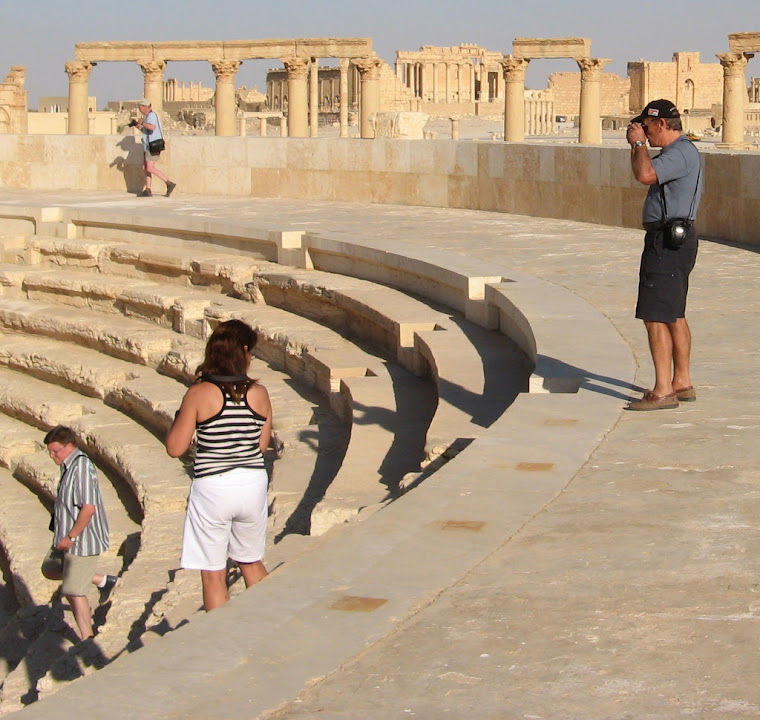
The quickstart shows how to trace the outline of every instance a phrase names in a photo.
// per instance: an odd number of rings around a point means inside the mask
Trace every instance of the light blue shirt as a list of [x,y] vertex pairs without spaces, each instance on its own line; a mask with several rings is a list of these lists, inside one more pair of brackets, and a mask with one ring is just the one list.
[[142,129],[142,140],[145,152],[149,152],[149,142],[152,141],[163,138],[160,124],[157,116],[155,112],[151,110],[145,117],[144,123],[152,124],[154,128],[153,132],[146,129]]

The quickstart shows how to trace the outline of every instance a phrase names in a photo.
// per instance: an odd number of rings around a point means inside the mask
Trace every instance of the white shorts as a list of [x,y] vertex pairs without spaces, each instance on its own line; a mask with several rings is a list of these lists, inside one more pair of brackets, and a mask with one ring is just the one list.
[[227,558],[244,563],[260,561],[264,555],[267,525],[267,497],[268,477],[265,469],[236,468],[227,472],[194,480],[191,487],[184,529],[181,563],[182,568],[200,570],[219,570],[227,568]]

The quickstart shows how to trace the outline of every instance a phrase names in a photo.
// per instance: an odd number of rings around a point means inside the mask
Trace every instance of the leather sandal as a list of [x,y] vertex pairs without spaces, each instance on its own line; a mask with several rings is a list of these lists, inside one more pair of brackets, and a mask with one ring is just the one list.
[[666,409],[673,409],[679,407],[679,400],[675,392],[672,394],[664,396],[657,396],[651,391],[647,391],[644,395],[641,400],[631,402],[626,408],[627,410],[640,411],[646,411]]
[[689,387],[678,389],[674,389],[674,392],[678,400],[682,402],[692,402],[696,401],[697,397],[696,392],[693,386],[687,386]]

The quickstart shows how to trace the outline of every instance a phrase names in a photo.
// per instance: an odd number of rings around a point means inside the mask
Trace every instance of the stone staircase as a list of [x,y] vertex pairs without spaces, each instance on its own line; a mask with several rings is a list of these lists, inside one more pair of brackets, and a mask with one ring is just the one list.
[[[291,268],[193,241],[143,242],[12,235],[0,239],[0,487],[7,501],[0,512],[0,538],[21,610],[0,632],[15,649],[5,662],[1,712],[7,712],[56,689],[59,682],[82,675],[188,621],[200,607],[198,575],[177,568],[185,501],[190,481],[183,463],[166,456],[161,442],[203,352],[205,338],[219,322],[235,317],[249,322],[260,334],[252,373],[269,388],[274,410],[276,458],[271,458],[271,535],[279,541],[268,555],[270,568],[308,551],[309,542],[292,534],[315,536],[377,510],[455,455],[501,414],[527,382],[523,355],[509,340],[466,321],[461,315],[382,284],[335,273]],[[49,541],[46,513],[52,502],[58,472],[40,445],[45,430],[61,422],[74,428],[98,468],[112,525],[112,548],[103,559],[104,569],[121,577],[108,603],[96,611],[97,641],[77,644],[71,620],[48,605],[56,586],[39,576],[39,562]]]

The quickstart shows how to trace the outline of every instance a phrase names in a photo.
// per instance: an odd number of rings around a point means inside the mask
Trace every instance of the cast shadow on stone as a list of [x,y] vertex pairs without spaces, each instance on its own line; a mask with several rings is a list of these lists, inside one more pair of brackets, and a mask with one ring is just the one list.
[[[282,529],[275,538],[275,544],[290,534],[309,535],[311,530],[311,516],[314,509],[324,496],[330,484],[337,474],[341,466],[350,441],[350,428],[343,423],[337,422],[333,415],[327,414],[317,420],[317,432],[309,428],[298,433],[299,441],[309,446],[316,456],[314,467],[305,491],[295,508],[286,521]],[[276,474],[276,464],[273,464],[269,477],[274,481]]]
[[519,393],[527,391],[529,378],[531,373],[531,363],[523,351],[509,338],[496,331],[487,330],[457,315],[451,315],[449,319],[457,325],[470,342],[480,357],[483,369],[484,384],[481,394],[474,393],[443,378],[439,378],[439,394],[450,404],[470,415],[472,424],[482,427],[488,427],[494,423],[514,401]]
[[534,375],[543,379],[544,386],[547,391],[553,393],[576,393],[581,389],[627,401],[631,400],[630,392],[645,392],[646,389],[632,383],[605,375],[594,373],[584,369],[544,355],[538,355],[538,361]]
[[142,142],[131,136],[124,136],[116,145],[127,155],[117,155],[108,166],[117,170],[123,174],[126,192],[135,194],[141,191],[144,184],[145,174],[143,168],[143,164],[145,156]]

